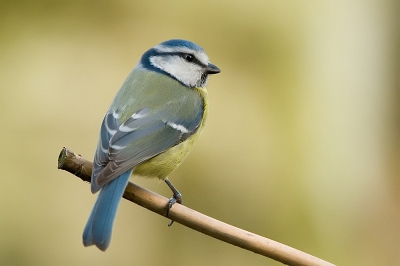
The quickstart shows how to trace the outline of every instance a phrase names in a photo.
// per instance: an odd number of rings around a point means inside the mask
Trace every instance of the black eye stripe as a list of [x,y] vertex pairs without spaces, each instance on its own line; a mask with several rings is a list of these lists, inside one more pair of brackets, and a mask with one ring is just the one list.
[[[203,64],[203,63],[198,60],[196,56],[192,54],[188,54],[182,53],[182,55],[181,56],[186,60],[189,62],[194,63],[200,66],[205,67],[207,66]],[[191,60],[187,60],[186,57],[189,56],[187,55],[192,56],[192,59]]]
[[164,55],[179,56],[185,60],[187,61],[189,61],[184,58],[188,55],[189,55],[193,56],[193,60],[189,62],[192,63],[193,63],[203,67],[206,67],[206,65],[199,61],[195,55],[190,53],[176,52],[168,52],[164,53],[159,53],[160,56]]

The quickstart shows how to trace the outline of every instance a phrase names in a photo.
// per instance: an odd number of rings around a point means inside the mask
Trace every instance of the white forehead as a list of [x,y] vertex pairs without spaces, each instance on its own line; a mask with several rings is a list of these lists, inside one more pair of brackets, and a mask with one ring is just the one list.
[[194,50],[184,46],[176,46],[172,47],[170,46],[166,46],[161,44],[154,47],[155,50],[160,53],[184,53],[193,54],[199,61],[205,65],[206,65],[209,63],[209,59],[207,55],[204,51],[200,51]]

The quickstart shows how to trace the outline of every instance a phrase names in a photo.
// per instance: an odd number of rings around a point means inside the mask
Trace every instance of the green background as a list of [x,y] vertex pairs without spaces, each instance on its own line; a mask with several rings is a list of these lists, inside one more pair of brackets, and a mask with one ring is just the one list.
[[[177,224],[168,229],[168,220],[124,200],[119,209],[110,248],[104,253],[92,247],[83,248],[81,235],[96,196],[91,194],[88,184],[57,168],[57,159],[60,149],[65,146],[91,160],[96,146],[101,120],[116,92],[143,52],[160,42],[173,38],[188,39],[204,47],[213,63],[222,69],[222,73],[211,77],[208,87],[210,104],[209,117],[202,136],[187,160],[170,178],[183,195],[188,207],[233,225],[289,245],[339,265],[400,265],[400,200],[399,161],[400,157],[399,58],[399,6],[396,0],[282,1],[273,0],[223,1],[0,1],[0,178],[0,265],[282,265],[269,259],[216,240]],[[133,181],[167,197],[172,193],[162,181],[133,178]]]

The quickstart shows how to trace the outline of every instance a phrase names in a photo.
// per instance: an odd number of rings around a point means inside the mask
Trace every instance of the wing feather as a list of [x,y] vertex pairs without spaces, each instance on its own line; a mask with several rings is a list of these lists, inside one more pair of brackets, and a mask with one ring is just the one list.
[[158,122],[154,126],[136,130],[127,134],[127,135],[118,141],[126,141],[129,145],[122,149],[118,150],[110,148],[113,152],[110,156],[110,161],[97,177],[96,182],[98,186],[102,186],[106,184],[123,173],[141,163],[165,151],[179,143],[181,132],[166,125],[161,121]]
[[99,143],[95,155],[93,165],[91,180],[91,188],[92,194],[100,190],[101,186],[97,185],[96,181],[97,177],[103,170],[109,161],[108,151],[109,149],[109,142],[112,136],[117,132],[118,128],[118,121],[119,115],[117,110],[112,113],[107,113],[104,118],[101,126]]

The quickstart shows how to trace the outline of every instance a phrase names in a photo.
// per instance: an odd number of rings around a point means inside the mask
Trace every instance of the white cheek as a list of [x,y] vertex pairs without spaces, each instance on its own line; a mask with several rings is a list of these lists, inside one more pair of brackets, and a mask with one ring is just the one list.
[[170,69],[169,73],[185,84],[191,86],[195,86],[200,78],[201,78],[201,68],[198,66],[194,64],[185,62],[181,62],[177,64],[176,64]]
[[156,56],[149,58],[152,65],[170,74],[183,83],[188,86],[194,87],[198,82],[201,79],[202,71],[201,67],[195,64],[187,62],[180,57],[175,56],[165,57]]

